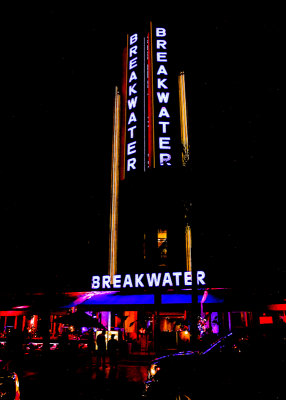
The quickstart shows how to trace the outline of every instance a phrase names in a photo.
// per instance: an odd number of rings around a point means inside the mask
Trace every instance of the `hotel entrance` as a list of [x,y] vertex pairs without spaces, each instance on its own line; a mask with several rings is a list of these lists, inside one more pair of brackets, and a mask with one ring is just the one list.
[[[119,341],[124,341],[129,353],[151,353],[160,351],[172,351],[188,349],[195,330],[199,340],[210,333],[216,335],[229,329],[228,313],[223,310],[224,294],[217,291],[212,292],[202,289],[199,294],[197,308],[199,312],[195,319],[192,313],[192,290],[186,290],[176,293],[140,293],[128,294],[124,291],[118,292],[111,291],[99,292],[91,292],[88,298],[84,297],[84,301],[77,299],[77,308],[92,313],[105,328],[107,332],[112,331],[118,332]],[[196,323],[196,330],[193,328]]]

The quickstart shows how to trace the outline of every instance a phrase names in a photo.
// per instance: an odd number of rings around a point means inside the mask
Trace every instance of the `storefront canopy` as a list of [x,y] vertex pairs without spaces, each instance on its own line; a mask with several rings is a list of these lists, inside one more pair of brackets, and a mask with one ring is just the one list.
[[[78,306],[99,306],[104,308],[107,306],[145,306],[143,305],[155,306],[158,302],[162,305],[185,305],[192,304],[192,293],[177,293],[159,294],[159,300],[157,296],[155,304],[155,294],[124,294],[121,292],[94,292],[90,292],[89,296],[85,295],[78,298],[67,306],[67,308]],[[223,303],[224,301],[223,297],[205,292],[198,295],[198,303],[214,304]]]

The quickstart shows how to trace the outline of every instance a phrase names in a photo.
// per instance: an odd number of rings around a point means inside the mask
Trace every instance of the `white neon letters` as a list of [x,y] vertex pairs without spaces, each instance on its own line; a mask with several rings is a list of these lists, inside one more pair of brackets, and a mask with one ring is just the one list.
[[136,147],[135,149],[136,143],[136,141],[135,141],[128,143],[127,148],[127,155],[133,154],[136,153]]
[[134,34],[131,36],[130,37],[130,45],[132,45],[138,41],[138,34],[134,33],[136,34]]
[[160,137],[159,140],[159,145],[160,149],[167,149],[165,150],[171,149],[170,144],[170,137]]
[[[170,118],[169,112],[167,108],[169,102],[168,79],[167,81],[168,73],[166,67],[168,53],[167,50],[166,29],[158,27],[155,31],[156,39],[156,54],[155,59],[159,66],[157,70],[156,88],[156,92],[157,100],[159,105],[158,122],[158,128],[159,136],[158,140],[159,148],[159,161],[160,165],[171,165],[171,156],[170,151],[166,153],[166,150],[171,150],[171,138],[169,134]],[[164,152],[160,151],[163,150]]]
[[[128,57],[129,55],[128,67],[130,75],[129,75],[127,91],[128,97],[127,102],[128,110],[131,111],[132,110],[128,118],[127,125],[127,134],[126,138],[127,142],[127,163],[126,167],[127,171],[136,170],[137,152],[136,144],[136,140],[131,142],[129,141],[136,138],[136,125],[137,119],[136,115],[137,111],[138,89],[137,85],[138,81],[138,75],[137,71],[138,65],[138,56],[137,58],[138,50],[138,34],[136,33],[131,35],[129,39],[129,48]],[[128,158],[131,154],[133,158]]]
[[[97,276],[92,276],[92,284],[91,286],[93,290],[102,289],[110,289],[111,287],[116,289],[125,288],[129,287],[130,288],[175,287],[185,287],[192,286],[192,273],[185,271],[186,272],[145,273],[135,274],[133,277],[131,274],[121,275],[113,275],[113,286],[111,283],[111,279],[109,275]],[[206,284],[205,281],[205,271],[197,271],[197,284],[202,286]]]
[[121,153],[125,159],[125,170],[127,175],[132,175],[142,168],[146,169],[156,166],[172,166],[173,139],[172,134],[175,115],[173,111],[172,90],[170,86],[168,65],[169,57],[169,47],[167,31],[164,27],[154,26],[152,34],[144,37],[138,33],[131,33],[128,37],[125,70],[128,74],[124,75],[126,85],[124,91],[124,134],[123,138],[125,151]]
[[156,28],[156,37],[162,37],[166,36],[166,29],[164,28]]

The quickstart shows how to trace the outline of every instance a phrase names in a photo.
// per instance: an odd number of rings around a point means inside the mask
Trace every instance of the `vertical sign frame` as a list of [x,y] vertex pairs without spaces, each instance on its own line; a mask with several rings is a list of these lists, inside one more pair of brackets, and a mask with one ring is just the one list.
[[152,43],[153,57],[152,64],[153,72],[152,76],[153,80],[153,132],[155,153],[154,158],[155,167],[170,167],[173,163],[173,154],[172,122],[173,124],[170,102],[171,93],[169,85],[169,70],[168,66],[169,52],[167,27],[161,25],[151,25],[150,29],[152,33],[151,39]]
[[145,48],[145,39],[142,34],[135,32],[127,36],[126,67],[126,74],[125,119],[125,139],[124,144],[125,172],[125,176],[129,176],[136,175],[140,171],[144,170],[145,160],[144,161],[145,145],[145,84],[145,56],[144,52]]
[[133,176],[137,176],[149,169],[173,166],[174,162],[175,141],[174,136],[175,124],[174,101],[173,90],[170,86],[171,82],[168,63],[169,57],[168,29],[163,25],[153,25],[151,21],[147,35],[137,32],[133,32],[127,35],[127,45],[124,51],[123,64],[122,97],[122,113],[121,150],[121,180]]

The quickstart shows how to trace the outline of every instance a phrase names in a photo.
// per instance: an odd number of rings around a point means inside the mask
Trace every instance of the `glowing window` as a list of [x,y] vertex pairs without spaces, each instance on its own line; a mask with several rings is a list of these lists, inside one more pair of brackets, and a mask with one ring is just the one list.
[[158,228],[157,236],[158,248],[159,248],[164,244],[167,242],[167,230],[159,229]]
[[158,229],[157,234],[157,243],[159,254],[159,265],[164,266],[162,265],[166,265],[167,259],[167,230],[165,229]]

